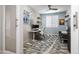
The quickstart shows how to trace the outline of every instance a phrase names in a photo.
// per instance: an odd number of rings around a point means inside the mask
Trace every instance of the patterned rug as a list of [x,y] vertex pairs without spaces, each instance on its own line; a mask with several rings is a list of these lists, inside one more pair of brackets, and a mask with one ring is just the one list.
[[60,43],[58,39],[56,42],[56,43],[52,48],[49,53],[50,54],[69,54],[68,48],[66,43]]
[[[26,54],[44,54],[44,52],[48,50],[51,46],[52,44],[53,46],[50,51],[46,52],[49,54],[68,54],[69,53],[67,48],[67,44],[61,44],[59,40],[59,35],[58,34],[54,35],[49,35],[45,34],[45,39],[41,40],[35,40],[31,42],[27,43],[24,43],[24,51],[23,49],[25,55]],[[53,43],[54,43],[54,44],[53,45]]]

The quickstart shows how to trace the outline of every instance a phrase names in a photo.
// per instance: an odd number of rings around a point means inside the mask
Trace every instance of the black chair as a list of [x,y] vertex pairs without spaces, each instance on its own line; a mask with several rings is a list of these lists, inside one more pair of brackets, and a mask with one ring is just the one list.
[[63,33],[60,31],[59,32],[60,42],[63,43],[67,43],[68,41],[68,32],[67,34]]
[[41,31],[35,33],[35,40],[42,40],[46,37],[39,32]]

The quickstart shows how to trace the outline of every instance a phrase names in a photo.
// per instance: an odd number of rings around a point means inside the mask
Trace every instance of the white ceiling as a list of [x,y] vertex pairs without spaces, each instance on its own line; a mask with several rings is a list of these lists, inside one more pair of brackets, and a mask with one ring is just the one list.
[[[47,5],[29,5],[32,9],[39,13],[43,11],[49,10]],[[65,11],[70,9],[70,5],[51,5],[51,8],[56,8],[61,11]]]

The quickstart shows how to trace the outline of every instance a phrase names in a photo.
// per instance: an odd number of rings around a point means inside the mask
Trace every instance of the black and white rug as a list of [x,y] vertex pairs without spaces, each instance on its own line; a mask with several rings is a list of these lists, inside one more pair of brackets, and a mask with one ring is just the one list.
[[[57,34],[56,35],[45,35],[45,39],[39,41],[38,40],[32,41],[32,42],[24,43],[24,50],[23,51],[24,51],[24,54],[46,54],[47,53],[47,54],[69,54],[68,49],[67,49],[67,44],[61,44],[59,40],[59,35]],[[46,51],[48,51],[46,52]],[[50,47],[51,47],[51,48]],[[50,49],[49,48],[50,48]]]

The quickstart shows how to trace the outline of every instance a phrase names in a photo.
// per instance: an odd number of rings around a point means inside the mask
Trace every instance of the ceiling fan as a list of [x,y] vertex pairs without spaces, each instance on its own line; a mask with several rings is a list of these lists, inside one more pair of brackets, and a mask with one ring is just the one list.
[[39,13],[44,14],[48,13],[46,14],[50,13],[54,13],[59,11],[60,10],[55,7],[52,7],[52,5],[46,5],[48,6],[48,10],[47,8],[43,10],[42,9]]
[[53,9],[51,5],[48,5],[49,10],[58,10],[58,9],[54,7]]

